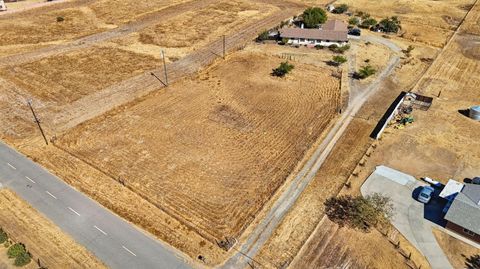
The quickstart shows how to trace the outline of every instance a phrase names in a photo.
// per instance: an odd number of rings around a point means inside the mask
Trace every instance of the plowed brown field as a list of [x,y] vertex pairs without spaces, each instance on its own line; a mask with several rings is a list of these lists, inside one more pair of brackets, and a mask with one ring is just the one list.
[[180,219],[209,239],[239,235],[257,212],[288,175],[305,152],[326,127],[335,114],[339,95],[339,84],[329,71],[308,65],[298,64],[291,75],[284,79],[270,77],[271,69],[279,64],[281,59],[249,53],[240,53],[202,73],[198,79],[189,80],[173,85],[165,91],[116,110],[71,130],[58,140],[58,145],[84,160],[95,165],[116,179],[121,178],[128,187],[149,201]]

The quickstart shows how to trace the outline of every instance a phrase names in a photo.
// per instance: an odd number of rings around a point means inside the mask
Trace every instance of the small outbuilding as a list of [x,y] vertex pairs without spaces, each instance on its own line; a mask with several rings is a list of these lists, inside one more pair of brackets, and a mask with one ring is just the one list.
[[0,11],[6,11],[7,10],[4,0],[0,0]]
[[480,121],[480,105],[476,106],[472,106],[469,110],[469,117],[477,121]]

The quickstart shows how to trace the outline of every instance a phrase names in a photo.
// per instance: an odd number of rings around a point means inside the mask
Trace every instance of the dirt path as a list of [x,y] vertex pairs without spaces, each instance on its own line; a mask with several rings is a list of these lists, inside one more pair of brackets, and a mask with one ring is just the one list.
[[[389,76],[400,62],[400,57],[395,53],[386,67],[373,83],[364,89],[352,88],[352,90],[359,93],[357,96],[352,98],[352,101],[346,111],[328,133],[326,137],[293,180],[287,188],[285,192],[281,194],[280,198],[275,202],[265,217],[257,226],[237,253],[230,258],[221,268],[243,268],[247,266],[249,261],[246,257],[254,257],[275,230],[275,228],[279,225],[290,208],[295,202],[306,187],[314,177],[321,166],[326,159],[337,142],[343,134],[354,117],[363,105],[376,91],[380,86],[383,80]],[[397,53],[401,51],[399,47],[387,40],[375,37],[369,37],[368,41],[387,45],[392,50]]]
[[[23,7],[18,9],[7,9],[7,11],[0,12],[0,16],[15,15],[22,12],[30,11],[34,9],[42,9],[42,11],[49,11],[60,7],[55,6],[63,3],[62,7],[65,6],[75,6],[84,5],[86,1],[87,2],[92,2],[92,0],[84,1],[61,0],[56,0],[54,1],[48,1],[37,3],[33,3],[26,5]],[[7,8],[8,8],[8,4],[7,3]]]

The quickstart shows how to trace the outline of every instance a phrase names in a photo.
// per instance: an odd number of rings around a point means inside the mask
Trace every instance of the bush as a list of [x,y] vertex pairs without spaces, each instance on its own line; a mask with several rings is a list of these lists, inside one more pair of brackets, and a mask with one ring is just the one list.
[[30,263],[31,261],[31,254],[26,252],[25,252],[23,253],[22,253],[18,256],[15,258],[14,265],[18,267],[21,267]]
[[305,23],[305,28],[315,28],[320,24],[324,24],[327,20],[327,16],[326,12],[322,9],[318,7],[313,7],[305,10],[302,15],[304,24]]
[[362,197],[342,196],[329,198],[325,203],[326,209],[326,213],[329,218],[340,226],[347,226],[367,232],[373,227],[378,225],[387,223],[393,214],[393,207],[389,198],[377,193],[370,196]]
[[377,23],[377,21],[373,18],[367,18],[363,20],[359,26],[359,27],[367,29],[372,27],[376,25]]
[[10,246],[10,247],[7,252],[8,257],[11,258],[15,258],[25,253],[26,253],[26,251],[25,246],[21,243],[17,243]]
[[344,4],[342,4],[340,5],[333,10],[332,13],[339,14],[343,14],[344,12],[348,11],[348,5]]
[[4,230],[0,228],[0,244],[1,244],[5,243],[8,239],[8,235],[3,231]]
[[382,30],[383,31],[389,33],[397,33],[401,28],[401,23],[396,16],[393,17],[384,19],[380,21],[379,25]]
[[258,35],[258,37],[256,39],[257,42],[261,42],[269,39],[269,32],[266,30],[264,31]]
[[65,20],[64,17],[58,16],[56,19],[57,22],[63,22]]
[[334,55],[332,59],[333,61],[337,66],[342,64],[346,62],[347,62],[347,58],[345,57],[340,55],[336,55],[335,57]]
[[368,65],[365,66],[363,66],[358,72],[357,71],[354,77],[358,78],[359,79],[364,79],[376,73],[376,71],[372,66]]
[[293,70],[294,66],[294,65],[288,63],[288,61],[284,62],[282,62],[279,67],[276,68],[272,70],[272,75],[275,76],[279,77],[283,77],[287,74],[292,70]]
[[326,47],[322,45],[315,45],[315,48],[318,50],[323,49]]
[[329,48],[332,52],[339,53],[343,54],[344,53],[348,50],[350,49],[350,45],[338,46],[334,44],[332,45],[330,45]]
[[359,18],[355,17],[353,17],[349,19],[348,23],[351,25],[355,25],[355,26],[359,25],[360,21]]

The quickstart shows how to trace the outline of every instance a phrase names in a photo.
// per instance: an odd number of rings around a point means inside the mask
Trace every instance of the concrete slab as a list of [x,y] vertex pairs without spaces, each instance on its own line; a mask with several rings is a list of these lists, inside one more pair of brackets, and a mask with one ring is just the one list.
[[432,223],[424,217],[428,215],[425,205],[415,200],[414,191],[426,184],[416,180],[414,177],[384,166],[379,166],[368,178],[361,188],[361,194],[365,196],[375,193],[381,193],[386,196],[391,198],[395,208],[394,217],[393,215],[392,223],[395,227],[403,235],[426,257],[432,268],[437,269],[449,269],[453,268],[446,257],[435,238],[432,231]]

